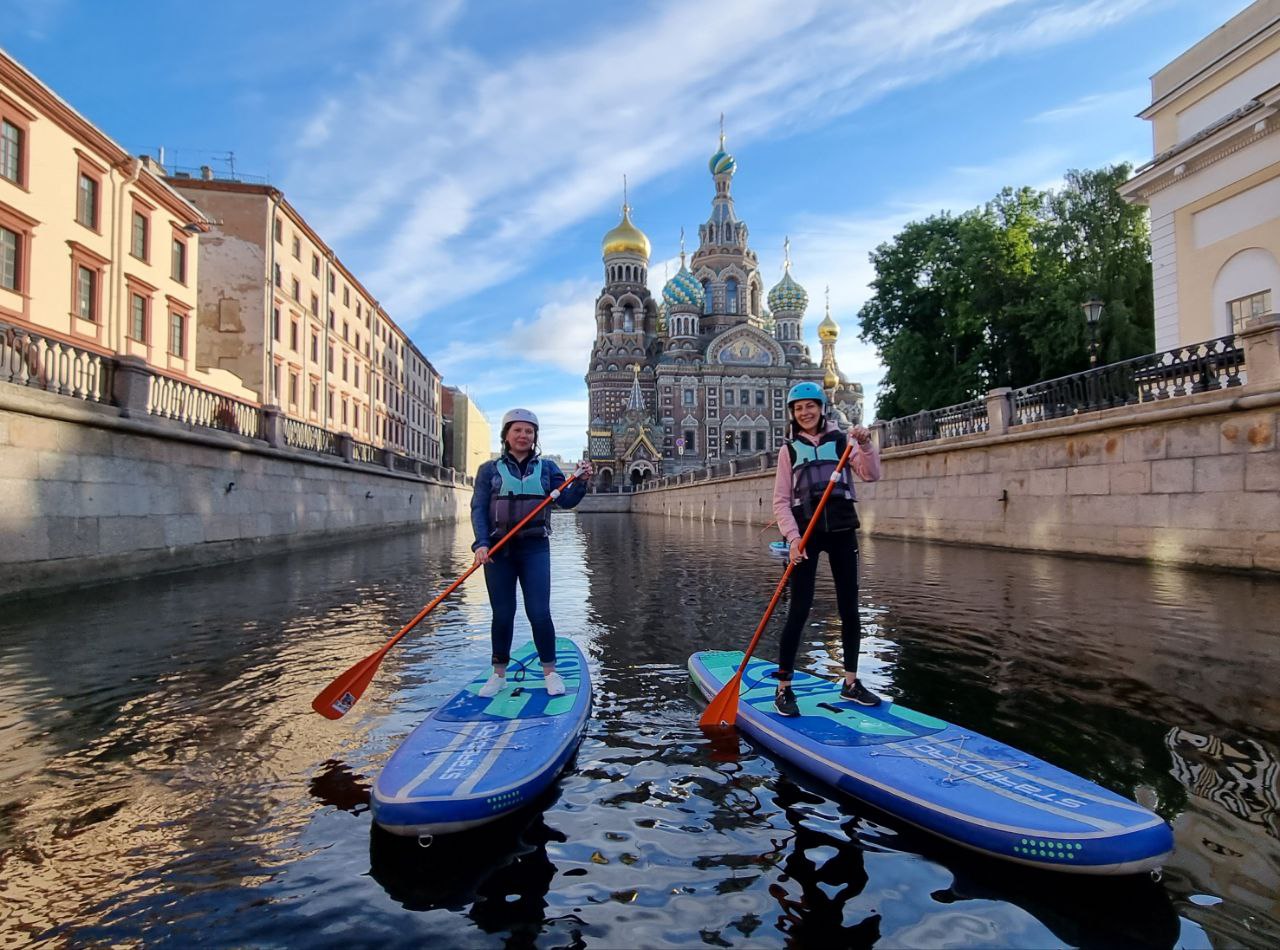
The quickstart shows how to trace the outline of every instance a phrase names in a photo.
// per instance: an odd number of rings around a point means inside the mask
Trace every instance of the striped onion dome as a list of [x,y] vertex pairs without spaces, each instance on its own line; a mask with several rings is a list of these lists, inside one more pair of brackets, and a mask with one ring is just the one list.
[[804,313],[809,299],[806,290],[792,278],[788,265],[781,280],[768,292],[767,299],[769,309],[776,314],[785,312],[798,313]]
[[703,309],[705,297],[703,286],[685,265],[682,252],[681,266],[679,271],[665,285],[662,292],[663,298],[667,305],[673,307],[682,306],[695,308],[699,310]]

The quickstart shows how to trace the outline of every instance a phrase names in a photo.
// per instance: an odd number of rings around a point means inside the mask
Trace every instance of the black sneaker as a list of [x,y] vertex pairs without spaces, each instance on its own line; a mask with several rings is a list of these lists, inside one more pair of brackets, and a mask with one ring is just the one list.
[[865,707],[874,707],[882,704],[882,699],[865,688],[859,679],[851,685],[846,681],[840,691],[841,698],[848,700]]
[[779,714],[786,717],[799,717],[800,713],[794,692],[789,685],[776,691],[774,703]]

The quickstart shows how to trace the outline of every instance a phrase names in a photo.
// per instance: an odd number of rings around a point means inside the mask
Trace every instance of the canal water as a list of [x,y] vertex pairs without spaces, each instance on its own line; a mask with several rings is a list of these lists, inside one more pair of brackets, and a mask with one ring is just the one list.
[[[1153,807],[1175,827],[1177,851],[1160,878],[1082,879],[1007,866],[946,845],[804,778],[742,741],[727,749],[701,734],[684,664],[694,649],[745,647],[782,569],[755,528],[623,515],[556,516],[553,607],[559,630],[583,644],[594,680],[595,715],[574,763],[538,807],[488,829],[422,847],[378,833],[369,818],[368,787],[398,741],[488,659],[488,606],[476,577],[393,650],[363,700],[339,723],[311,713],[310,698],[346,666],[372,651],[469,564],[468,537],[452,527],[5,604],[0,622],[0,945],[424,946],[653,947],[682,946],[1277,946],[1280,926],[1280,582],[1240,576],[872,539],[863,539],[864,677],[879,693],[1021,747]],[[839,639],[830,579],[823,575],[801,660],[807,669],[835,674]],[[761,649],[772,654],[778,621]]]

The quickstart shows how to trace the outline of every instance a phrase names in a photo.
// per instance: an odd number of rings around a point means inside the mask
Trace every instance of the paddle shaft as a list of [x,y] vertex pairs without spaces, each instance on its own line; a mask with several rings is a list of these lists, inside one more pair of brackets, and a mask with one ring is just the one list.
[[[340,719],[358,700],[387,653],[409,632],[476,571],[481,566],[477,561],[406,624],[378,650],[358,662],[337,677],[317,695],[312,704],[313,710],[330,719]],[[491,556],[499,550],[550,503],[558,498],[566,487],[580,476],[576,471],[488,549]]]
[[[735,674],[709,703],[700,720],[700,725],[706,727],[733,725],[736,720],[740,682],[747,665],[797,563],[789,558],[787,566],[746,650],[742,661]],[[850,439],[815,508],[800,542],[800,552],[802,553],[819,520],[821,514],[852,453],[855,441]]]

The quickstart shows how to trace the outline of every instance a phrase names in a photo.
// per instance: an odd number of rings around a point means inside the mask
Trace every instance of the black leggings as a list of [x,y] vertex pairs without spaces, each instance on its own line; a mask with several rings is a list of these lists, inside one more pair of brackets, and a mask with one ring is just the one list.
[[856,532],[851,530],[830,533],[815,529],[805,548],[806,558],[795,566],[790,577],[790,607],[780,640],[778,679],[789,681],[792,677],[801,635],[811,611],[815,586],[818,556],[823,550],[827,553],[836,590],[838,611],[841,619],[844,670],[856,673],[860,647],[860,629],[858,577],[858,550]]

